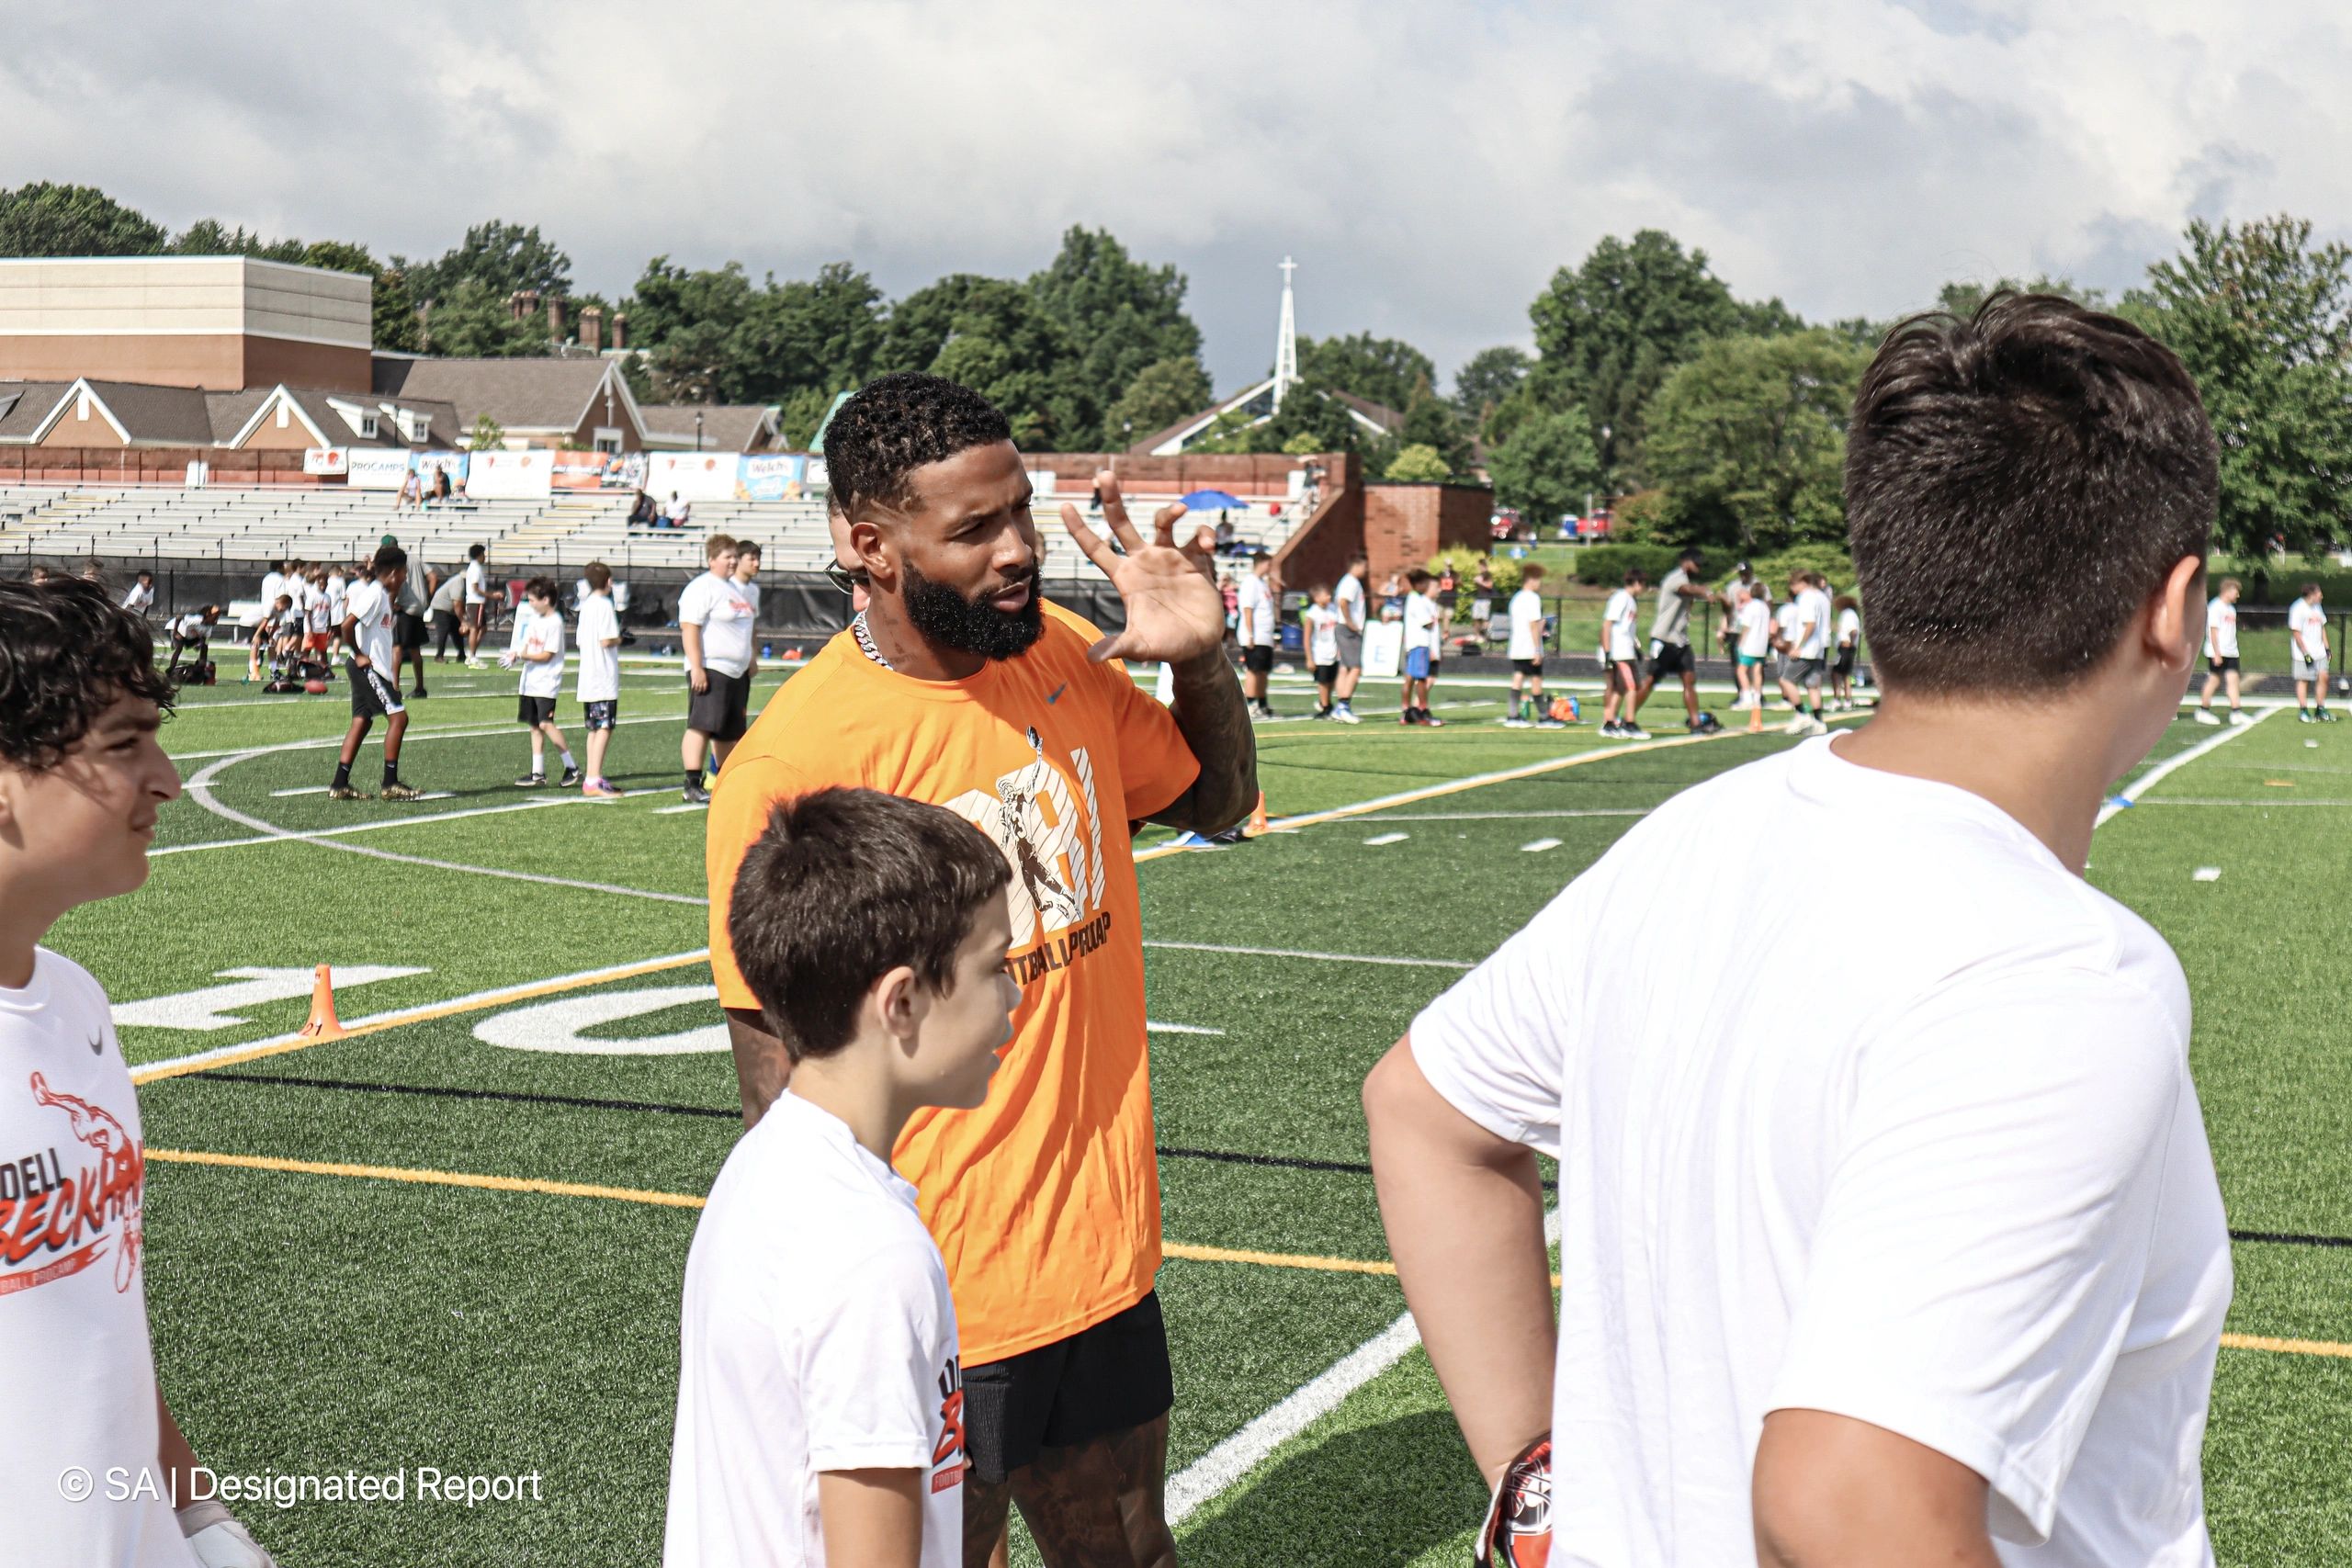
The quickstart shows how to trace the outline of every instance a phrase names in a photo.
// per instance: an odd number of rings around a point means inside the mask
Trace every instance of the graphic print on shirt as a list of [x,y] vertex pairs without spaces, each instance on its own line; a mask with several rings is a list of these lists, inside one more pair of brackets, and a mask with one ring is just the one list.
[[[1093,767],[1086,748],[1073,749],[1066,769],[1048,760],[1039,732],[1032,726],[1025,734],[1034,761],[998,778],[993,791],[971,789],[944,804],[987,834],[1005,855],[1013,874],[1010,890],[1014,978],[1022,985],[1096,951],[1108,932],[1109,914],[1100,910],[1107,880]],[[1047,940],[1067,930],[1072,934],[1057,942]],[[1022,951],[1042,941],[1034,953]]]
[[117,1292],[127,1292],[136,1283],[142,1239],[143,1151],[116,1116],[74,1096],[51,1090],[43,1075],[35,1071],[28,1080],[34,1102],[63,1112],[71,1136],[97,1153],[96,1165],[82,1164],[69,1176],[57,1146],[24,1155],[0,1167],[0,1296],[28,1289],[83,1271],[105,1253],[109,1225],[120,1227],[114,1279]]
[[964,1416],[964,1395],[959,1361],[952,1356],[946,1362],[938,1380],[941,1400],[942,1433],[933,1457],[930,1491],[934,1494],[960,1486],[968,1463]]

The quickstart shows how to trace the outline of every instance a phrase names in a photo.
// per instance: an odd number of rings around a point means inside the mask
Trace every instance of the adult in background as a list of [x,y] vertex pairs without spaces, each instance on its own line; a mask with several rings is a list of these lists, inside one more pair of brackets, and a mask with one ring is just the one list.
[[[413,671],[414,684],[408,695],[416,698],[429,697],[423,671],[428,597],[437,585],[437,577],[431,567],[419,560],[403,575],[395,604],[393,661],[389,674],[395,690],[399,688],[401,662],[406,661]],[[400,547],[396,536],[387,533],[379,539],[379,547]],[[418,586],[421,578],[425,585],[422,592]]]
[[746,733],[756,604],[736,581],[737,541],[724,534],[714,534],[706,542],[707,571],[689,583],[680,597],[677,615],[689,692],[685,730],[682,738],[683,798],[688,805],[707,805],[711,797],[703,781],[707,756],[722,769],[733,746]]
[[[1113,637],[1043,599],[1031,486],[1004,415],[969,389],[924,374],[895,374],[871,382],[842,406],[826,435],[831,480],[871,591],[869,607],[773,697],[720,777],[707,829],[713,971],[730,1027],[746,1122],[755,1122],[786,1082],[787,1061],[730,956],[727,919],[739,862],[777,803],[828,785],[863,785],[949,807],[993,840],[1013,870],[1012,973],[1024,993],[993,1089],[978,1111],[919,1111],[897,1143],[895,1166],[920,1191],[923,1218],[945,1258],[962,1332],[967,1440],[966,1564],[980,1568],[1002,1547],[1009,1507],[1018,1504],[1046,1563],[1167,1568],[1175,1552],[1161,1505],[1172,1379],[1153,1280],[1162,1253],[1146,1040],[1139,906],[1128,824],[1145,819],[1210,835],[1239,823],[1258,796],[1251,724],[1222,644],[1222,614],[1205,558],[1172,543],[1181,505],[1162,509],[1149,532],[1131,523],[1112,475],[1101,475],[1105,525],[1123,555],[1066,504],[1063,525],[1121,594],[1127,624]],[[1130,682],[1122,661],[1166,660],[1176,669],[1172,707],[1163,707]]]
[[463,570],[463,607],[466,627],[466,668],[478,670],[487,668],[480,655],[480,646],[484,637],[488,601],[488,585],[485,546],[478,543],[469,547],[466,565]]
[[2226,684],[2230,725],[2247,724],[2242,709],[2237,604],[2242,586],[2236,578],[2224,579],[2206,608],[2206,651],[2209,667],[2194,717],[2200,724],[2218,725],[2222,723],[2211,705],[2217,689]]
[[1638,723],[1638,713],[1664,674],[1679,673],[1688,729],[1694,734],[1713,733],[1722,728],[1713,714],[1701,711],[1698,695],[1695,655],[1690,642],[1689,621],[1692,603],[1711,600],[1713,596],[1701,581],[1702,556],[1694,549],[1684,549],[1675,568],[1661,580],[1650,632],[1649,664],[1634,700],[1632,717]]
[[1368,558],[1359,552],[1349,558],[1345,572],[1335,590],[1334,602],[1340,616],[1338,630],[1339,673],[1335,688],[1334,718],[1351,724],[1361,722],[1352,710],[1351,699],[1363,672],[1363,638],[1368,616],[1366,583],[1368,575]]
[[1273,562],[1271,554],[1261,553],[1251,560],[1249,571],[1238,583],[1237,637],[1243,663],[1245,694],[1253,717],[1270,721],[1276,716],[1270,703],[1270,677],[1280,641],[1281,613],[1279,592],[1273,579]]
[[[1939,1564],[2016,1568],[2211,1563],[2199,1456],[2232,1277],[2229,1234],[2188,1062],[2190,996],[2178,961],[2154,930],[2082,879],[2102,802],[2174,720],[2199,650],[2218,449],[2193,382],[2174,355],[2129,323],[2053,297],[1998,293],[1971,319],[1920,317],[1892,332],[1860,383],[1848,434],[1844,500],[1883,698],[1866,729],[1795,746],[1689,790],[1652,814],[1413,1024],[1365,1086],[1376,1187],[1406,1297],[1476,1461],[1492,1483],[1547,1433],[1551,1561],[1699,1564]],[[1790,919],[1787,862],[1755,846],[1837,842],[1841,983],[1829,988],[1757,932]],[[1560,1303],[1555,1321],[1536,1150],[1557,1153]],[[1755,1026],[1796,1012],[1802,1031]]]

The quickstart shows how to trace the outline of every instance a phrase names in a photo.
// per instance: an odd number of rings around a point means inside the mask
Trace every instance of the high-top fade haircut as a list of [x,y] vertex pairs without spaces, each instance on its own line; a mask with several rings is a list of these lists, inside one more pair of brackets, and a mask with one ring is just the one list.
[[954,985],[956,958],[983,905],[1011,881],[1009,862],[988,837],[946,808],[865,789],[828,788],[780,804],[741,864],[730,903],[728,931],[739,969],[793,1062],[836,1054],[854,1038],[859,1008],[876,980],[904,964],[932,991],[944,995]]
[[907,478],[913,470],[971,448],[1012,440],[1011,427],[1004,414],[977,392],[954,381],[924,373],[904,372],[883,376],[865,385],[842,406],[825,433],[824,449],[831,485],[843,515],[855,521],[865,508],[877,505],[904,508],[914,501]]
[[1941,312],[1906,320],[1891,333],[1862,378],[1849,428],[1843,484],[1861,600],[1870,605],[1871,661],[1887,686],[1944,694],[2059,690],[2085,677],[2112,651],[2129,622],[2178,559],[2207,553],[2217,504],[2217,446],[2194,381],[2173,353],[2129,322],[2055,296],[1999,291],[1966,321]]
[[102,588],[85,580],[55,578],[37,587],[27,581],[0,580],[0,761],[32,773],[52,769],[81,741],[113,704],[123,697],[145,698],[169,712],[171,685],[154,666],[152,637],[141,619],[114,604]]

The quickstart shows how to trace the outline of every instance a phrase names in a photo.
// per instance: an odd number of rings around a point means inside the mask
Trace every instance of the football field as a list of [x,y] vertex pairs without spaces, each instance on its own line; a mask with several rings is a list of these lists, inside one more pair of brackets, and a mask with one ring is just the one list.
[[[150,1163],[145,1250],[161,1382],[201,1459],[241,1475],[405,1474],[405,1500],[239,1508],[288,1568],[402,1564],[650,1564],[659,1561],[683,1266],[700,1202],[739,1129],[733,1073],[708,1000],[700,812],[678,808],[676,671],[631,669],[607,771],[631,796],[610,804],[512,787],[526,759],[509,675],[449,675],[414,707],[403,775],[438,798],[404,806],[327,801],[342,698],[264,698],[237,684],[192,693],[164,734],[188,789],[163,816],[149,886],[72,915],[49,939],[107,985],[141,1089]],[[1286,721],[1257,731],[1275,833],[1246,845],[1182,852],[1148,834],[1139,854],[1168,1262],[1159,1278],[1177,1371],[1170,1503],[1187,1564],[1460,1563],[1485,1499],[1404,1313],[1374,1202],[1357,1086],[1414,1014],[1646,812],[1684,786],[1793,742],[1777,734],[1608,745],[1586,724],[1557,733],[1500,729],[1498,691],[1440,682],[1442,731],[1400,730],[1368,684],[1362,728]],[[2197,1003],[2195,1066],[2234,1233],[2237,1287],[2206,1451],[2210,1503],[2223,1562],[2319,1566],[2352,1553],[2352,1063],[2344,1020],[2352,728],[2297,725],[2291,709],[2239,730],[2173,725],[2147,781],[2098,833],[2090,877],[2155,923],[2181,953]],[[465,1506],[415,1495],[425,1468],[457,1476],[536,1476],[537,1495]],[[302,1042],[312,964],[333,964],[345,1039]],[[1837,983],[1840,931],[1871,912],[1829,906],[1808,941],[1826,986]],[[1786,847],[1834,888],[1839,845]],[[376,780],[372,742],[354,782]]]

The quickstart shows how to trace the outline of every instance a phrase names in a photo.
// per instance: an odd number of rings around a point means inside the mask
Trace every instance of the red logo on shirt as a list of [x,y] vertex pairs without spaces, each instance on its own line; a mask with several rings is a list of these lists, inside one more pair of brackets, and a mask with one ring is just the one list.
[[933,1459],[933,1474],[930,1490],[934,1494],[959,1486],[969,1461],[967,1456],[963,1395],[959,1362],[951,1357],[940,1376],[942,1433]]
[[96,1152],[97,1160],[69,1176],[55,1147],[28,1156],[0,1168],[0,1296],[28,1289],[82,1271],[105,1253],[109,1225],[121,1224],[114,1281],[119,1292],[128,1292],[136,1281],[142,1238],[143,1150],[114,1115],[76,1097],[52,1091],[38,1071],[28,1079],[35,1103],[64,1111],[73,1137]]

